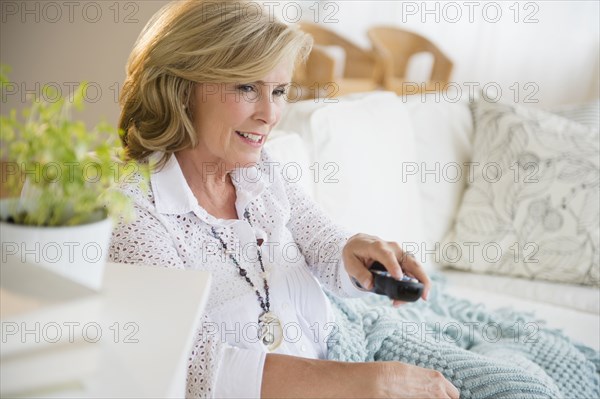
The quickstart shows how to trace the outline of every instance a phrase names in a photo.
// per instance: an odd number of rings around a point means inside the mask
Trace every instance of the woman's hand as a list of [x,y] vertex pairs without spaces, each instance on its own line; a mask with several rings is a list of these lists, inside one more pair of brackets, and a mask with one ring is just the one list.
[[395,361],[388,362],[378,362],[374,363],[379,369],[376,375],[376,383],[374,397],[393,398],[445,398],[458,399],[460,394],[458,389],[447,380],[441,373],[437,371]]
[[395,361],[377,362],[344,362],[305,358],[269,353],[266,357],[261,388],[261,398],[321,398],[325,397],[338,398],[384,398],[459,399],[459,391],[441,373],[437,371]]
[[[356,279],[365,289],[371,289],[373,284],[373,278],[371,273],[368,269],[374,261],[378,261],[383,264],[386,268],[395,278],[400,279],[405,273],[418,279],[425,287],[423,291],[422,298],[426,300],[431,286],[430,280],[421,265],[411,256],[403,251],[399,244],[395,242],[385,241],[377,237],[365,234],[357,234],[349,239],[343,249],[342,256],[348,274]],[[394,301],[394,306],[398,306],[404,302],[399,301]]]

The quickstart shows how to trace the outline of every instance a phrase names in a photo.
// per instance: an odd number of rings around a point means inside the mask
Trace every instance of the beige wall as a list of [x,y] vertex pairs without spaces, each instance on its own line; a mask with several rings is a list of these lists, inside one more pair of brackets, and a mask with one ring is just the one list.
[[67,94],[72,83],[85,80],[92,83],[87,96],[89,100],[82,118],[89,124],[95,123],[103,118],[113,124],[117,123],[119,109],[116,97],[125,75],[125,64],[129,53],[139,33],[152,14],[165,4],[167,0],[123,1],[68,1],[64,0],[52,1],[12,1],[0,0],[0,62],[10,65],[13,70],[8,77],[17,84],[3,94],[8,101],[2,105],[3,113],[9,108],[22,106],[27,90],[40,92],[44,84],[51,84]]

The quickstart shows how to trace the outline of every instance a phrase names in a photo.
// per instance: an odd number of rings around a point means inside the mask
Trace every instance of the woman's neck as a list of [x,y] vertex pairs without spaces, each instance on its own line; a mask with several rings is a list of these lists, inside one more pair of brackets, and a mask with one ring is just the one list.
[[216,217],[229,219],[234,218],[238,218],[235,208],[236,192],[230,174],[233,171],[227,169],[224,162],[208,162],[196,154],[192,150],[177,152],[175,155],[187,183],[198,202],[207,212]]

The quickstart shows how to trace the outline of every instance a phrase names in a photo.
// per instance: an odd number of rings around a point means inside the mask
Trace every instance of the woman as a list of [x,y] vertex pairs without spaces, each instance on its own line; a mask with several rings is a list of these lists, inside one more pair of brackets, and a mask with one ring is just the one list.
[[368,268],[374,260],[382,262],[396,278],[406,271],[425,284],[424,300],[431,284],[420,265],[412,257],[406,257],[398,244],[363,234],[351,236],[333,224],[311,200],[296,186],[285,181],[262,147],[281,116],[294,66],[305,58],[311,47],[310,37],[275,20],[255,3],[186,1],[169,4],[153,17],[139,37],[128,62],[127,77],[121,99],[122,111],[120,126],[125,132],[123,143],[130,158],[155,165],[147,192],[134,182],[121,187],[134,201],[137,217],[133,223],[121,222],[114,231],[110,255],[111,261],[210,271],[214,277],[206,312],[190,357],[188,396],[245,397],[458,397],[458,391],[439,372],[397,362],[353,363],[326,361],[327,337],[335,325],[330,305],[319,284],[342,296],[366,295],[350,279],[354,278],[366,289],[373,284]]

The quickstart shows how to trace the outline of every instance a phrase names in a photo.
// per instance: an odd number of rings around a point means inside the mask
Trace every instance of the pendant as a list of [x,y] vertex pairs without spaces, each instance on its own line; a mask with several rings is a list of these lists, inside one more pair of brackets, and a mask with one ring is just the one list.
[[277,316],[271,312],[265,312],[259,316],[259,338],[264,345],[271,351],[277,349],[280,345],[283,339],[283,331],[281,323]]

